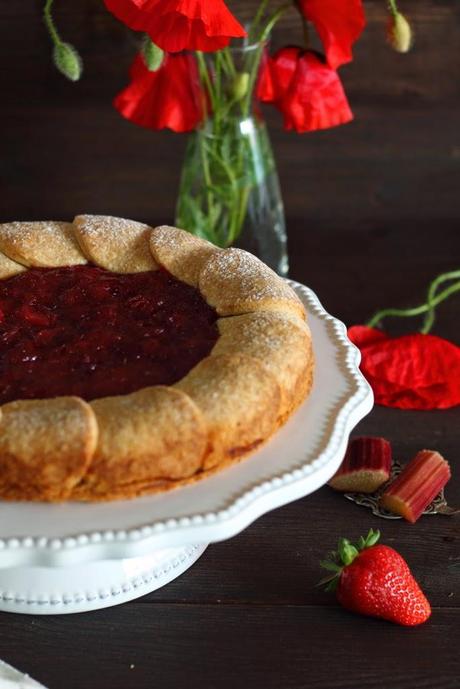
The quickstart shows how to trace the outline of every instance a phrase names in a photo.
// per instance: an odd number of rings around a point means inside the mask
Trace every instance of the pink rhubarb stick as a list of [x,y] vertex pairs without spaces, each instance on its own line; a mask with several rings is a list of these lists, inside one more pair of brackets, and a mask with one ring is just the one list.
[[400,474],[379,499],[381,506],[390,511],[403,517],[411,523],[416,521],[452,476],[448,462],[436,451],[428,450],[422,450],[406,465]]
[[372,493],[389,479],[392,460],[391,444],[385,439],[378,437],[360,437],[354,439],[350,442],[343,462],[336,473],[328,483],[334,490],[353,492]]

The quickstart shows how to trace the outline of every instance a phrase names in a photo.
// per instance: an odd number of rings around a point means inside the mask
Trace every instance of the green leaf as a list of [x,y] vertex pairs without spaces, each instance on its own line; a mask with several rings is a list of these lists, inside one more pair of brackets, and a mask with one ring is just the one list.
[[71,44],[60,42],[55,44],[53,52],[53,58],[56,68],[65,76],[70,80],[74,82],[80,79],[82,72],[82,61],[78,52]]
[[149,70],[153,72],[157,71],[161,66],[163,62],[164,56],[164,51],[152,41],[148,35],[146,35],[142,45],[142,54],[146,65]]
[[357,546],[358,550],[363,550],[366,546],[366,539],[364,539],[361,535],[358,540]]
[[366,546],[364,546],[368,548],[371,547],[377,543],[380,538],[381,533],[378,529],[374,532],[371,528],[366,538]]
[[342,571],[342,568],[337,564],[328,560],[325,560],[320,562],[320,566],[325,569],[334,572],[338,573]]
[[336,573],[325,577],[320,580],[314,587],[324,587],[326,592],[333,591],[336,589],[339,578]]
[[354,559],[358,556],[359,552],[357,548],[351,544],[348,539],[344,538],[340,539],[338,548],[340,557],[344,565],[348,565],[352,563]]
[[330,593],[328,592],[333,592],[336,590],[340,578],[338,574],[334,574],[323,578],[314,586],[320,588],[324,588],[325,592]]

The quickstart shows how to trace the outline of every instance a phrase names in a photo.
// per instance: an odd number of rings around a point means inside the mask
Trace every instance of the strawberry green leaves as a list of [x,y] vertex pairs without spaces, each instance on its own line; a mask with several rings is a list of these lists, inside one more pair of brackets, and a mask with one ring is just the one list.
[[360,537],[356,545],[355,545],[345,538],[339,538],[337,551],[333,551],[329,554],[329,558],[320,562],[321,567],[333,573],[333,575],[325,578],[320,581],[318,586],[325,586],[325,591],[335,591],[342,572],[344,568],[352,563],[364,549],[371,547],[377,543],[380,537],[380,530],[375,531],[371,528],[366,537]]

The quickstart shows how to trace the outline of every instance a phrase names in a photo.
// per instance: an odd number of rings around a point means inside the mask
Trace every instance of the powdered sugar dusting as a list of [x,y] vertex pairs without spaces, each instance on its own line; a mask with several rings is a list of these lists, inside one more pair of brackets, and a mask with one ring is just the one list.
[[116,235],[119,243],[128,246],[131,238],[138,235],[138,234],[151,229],[148,225],[132,220],[110,216],[86,215],[78,215],[74,220],[74,224],[87,236],[96,237],[110,242]]
[[81,215],[74,219],[75,232],[82,249],[93,262],[114,272],[141,272],[155,269],[157,267],[149,248],[149,240],[151,229],[148,225],[131,220],[109,216]]
[[184,230],[171,226],[162,225],[155,228],[152,235],[152,243],[157,246],[171,249],[175,249],[179,243],[203,248],[206,247],[214,251],[219,248],[209,242],[194,235]]
[[26,444],[30,442],[33,437],[38,438],[51,432],[56,439],[65,446],[75,438],[81,438],[84,431],[87,431],[89,425],[94,423],[87,404],[82,400],[76,397],[60,397],[55,399],[37,400],[23,400],[11,402],[2,406],[2,411],[4,416],[5,430],[11,431],[10,435],[15,436],[16,432],[25,436]]
[[26,265],[41,267],[48,267],[83,264],[87,261],[81,252],[73,235],[72,224],[61,221],[38,221],[20,222],[16,221],[0,225],[0,247],[10,258]]
[[213,353],[221,349],[226,349],[255,355],[265,360],[267,353],[281,350],[286,358],[286,348],[290,348],[294,342],[310,339],[311,335],[306,322],[290,313],[278,313],[271,311],[257,311],[257,312],[219,319],[218,326],[221,336],[214,349]]
[[152,252],[157,261],[176,277],[190,285],[197,287],[200,272],[208,259],[213,253],[220,251],[215,245],[178,228],[167,226],[161,226],[154,229],[151,235],[151,246]]
[[214,307],[222,314],[240,313],[245,310],[250,311],[252,306],[268,308],[285,305],[295,309],[299,314],[303,314],[303,308],[300,301],[294,291],[271,269],[250,253],[239,249],[229,249],[213,255],[207,262],[200,275],[199,286],[205,296]]
[[220,280],[230,286],[236,283],[241,288],[241,299],[249,295],[251,299],[260,300],[286,294],[290,295],[291,289],[287,287],[271,269],[249,253],[239,249],[230,249],[213,258],[203,270],[203,279],[218,271]]

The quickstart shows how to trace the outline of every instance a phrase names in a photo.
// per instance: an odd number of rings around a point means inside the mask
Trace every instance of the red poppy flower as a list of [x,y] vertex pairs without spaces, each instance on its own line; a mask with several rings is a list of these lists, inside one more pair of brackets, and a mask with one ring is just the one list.
[[341,65],[352,60],[352,46],[361,33],[365,25],[365,16],[361,0],[298,0],[298,4],[305,18],[313,23],[323,43],[329,66],[335,69]]
[[215,51],[227,46],[232,38],[245,36],[246,32],[230,11],[222,0],[105,0],[106,7],[119,19],[132,29],[148,33],[154,43],[167,52],[177,52],[185,50]]
[[376,403],[386,406],[420,410],[449,408],[460,404],[460,347],[442,338],[433,335],[416,333],[397,337],[391,337],[379,330],[365,326],[354,326],[348,329],[349,338],[362,352],[361,370],[373,389]]
[[195,129],[201,120],[203,113],[202,109],[203,97],[200,87],[196,62],[191,54],[178,54],[176,55],[166,55],[162,65],[157,71],[148,71],[141,54],[135,58],[130,71],[131,83],[114,99],[114,105],[123,117],[138,125],[155,130],[168,128],[176,132],[185,132]]
[[321,56],[312,51],[306,51],[299,47],[290,46],[280,49],[274,56],[264,60],[258,87],[258,96],[262,101],[274,104],[283,113],[285,130],[295,129],[299,133],[328,128],[349,122],[353,117],[341,83],[338,74],[325,64]]

